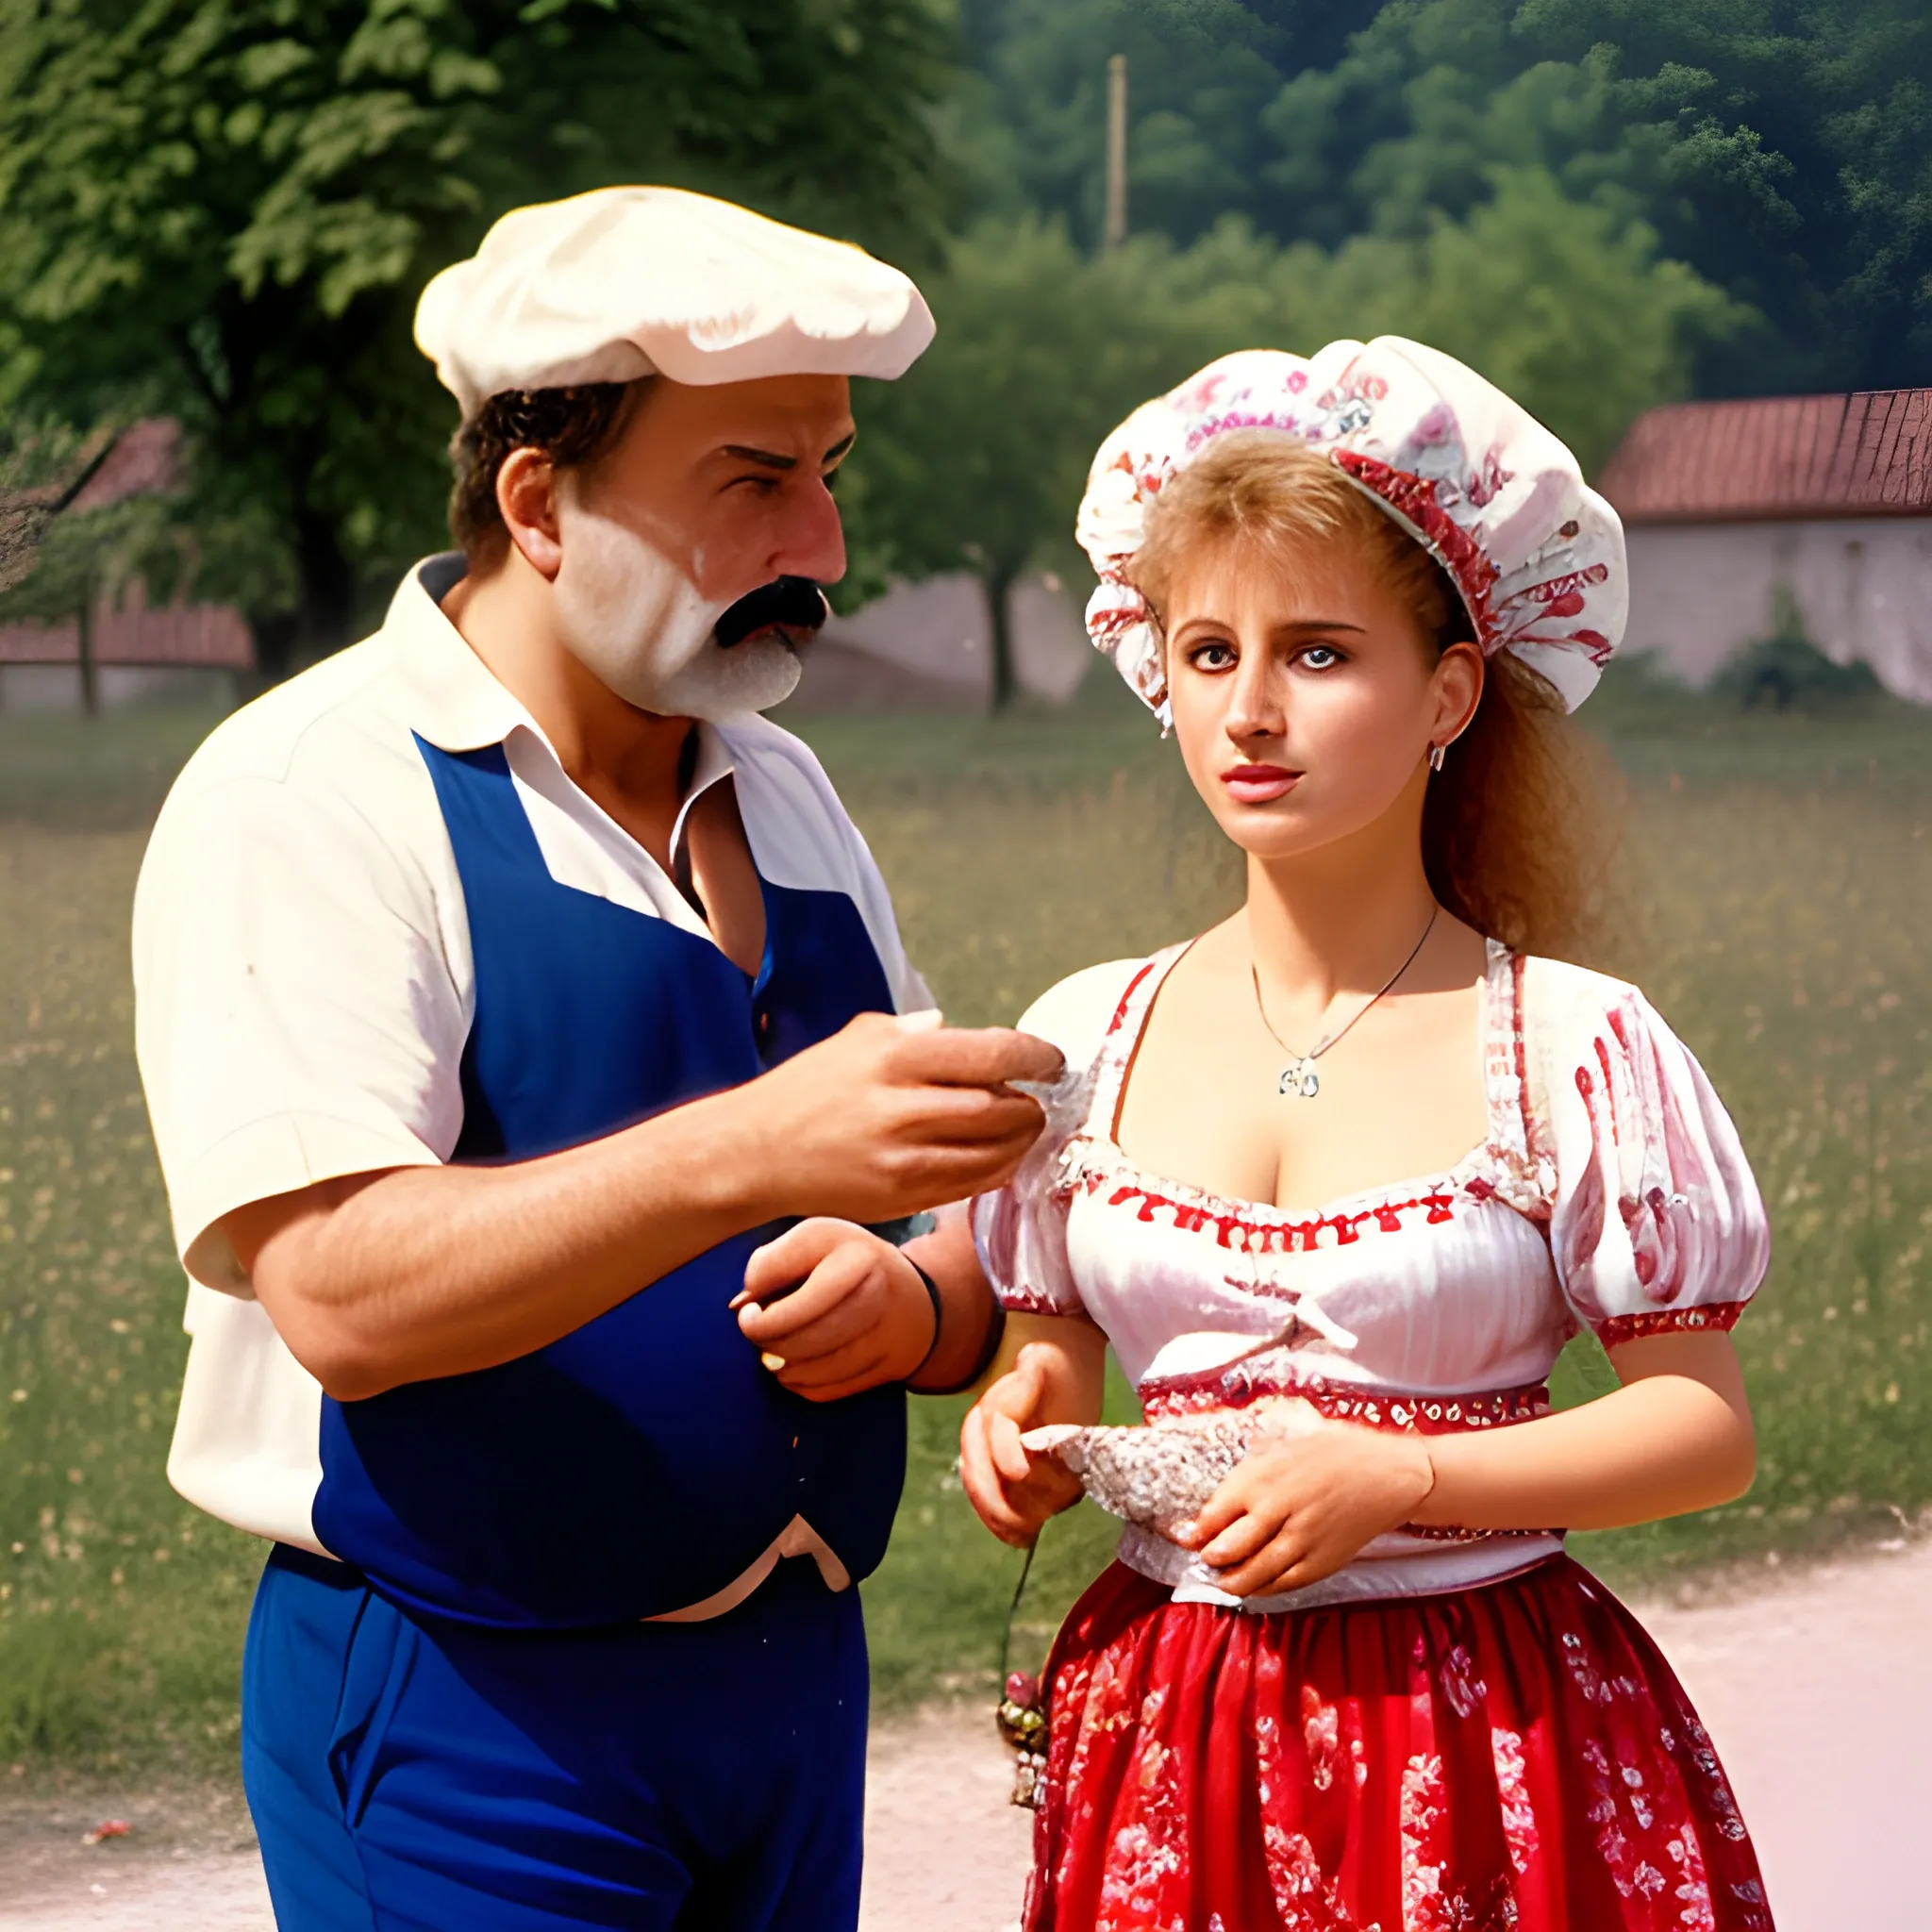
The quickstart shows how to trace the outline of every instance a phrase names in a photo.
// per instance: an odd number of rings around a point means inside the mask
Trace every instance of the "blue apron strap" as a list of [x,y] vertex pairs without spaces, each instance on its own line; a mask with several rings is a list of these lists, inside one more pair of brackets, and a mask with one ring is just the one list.
[[519,796],[503,745],[493,744],[464,752],[449,752],[432,745],[417,734],[415,740],[431,777],[466,891],[483,874],[475,861],[487,858],[516,872],[548,872],[538,841]]

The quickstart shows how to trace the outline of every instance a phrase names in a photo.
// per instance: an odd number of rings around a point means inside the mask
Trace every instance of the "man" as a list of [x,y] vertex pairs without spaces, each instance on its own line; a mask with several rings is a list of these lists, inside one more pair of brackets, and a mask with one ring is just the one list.
[[990,1353],[991,1313],[957,1266],[942,1288],[890,1244],[805,1215],[885,1224],[1004,1180],[1040,1130],[1040,1110],[1005,1082],[1052,1076],[1058,1055],[1019,1034],[943,1031],[904,958],[881,879],[809,752],[756,713],[786,696],[845,558],[829,484],[853,438],[847,378],[898,375],[930,339],[930,317],[908,280],[855,250],[691,193],[620,188],[512,214],[424,294],[417,335],[463,408],[451,520],[464,553],[412,570],[378,633],[225,722],[183,773],[155,829],[135,906],[138,1047],[191,1295],[192,1353],[170,1475],[192,1501],[274,1541],[244,1656],[242,1766],[282,1927],[841,1927],[856,1921],[866,1678],[855,1582],[881,1557],[903,1473],[903,1388],[961,1384]]

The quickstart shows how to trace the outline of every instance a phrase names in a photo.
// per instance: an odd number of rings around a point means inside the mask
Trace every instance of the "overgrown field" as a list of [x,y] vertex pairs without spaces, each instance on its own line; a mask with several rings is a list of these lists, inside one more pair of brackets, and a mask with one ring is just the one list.
[[[1585,1558],[1623,1584],[1718,1558],[1794,1555],[1833,1538],[1883,1538],[1932,1502],[1932,1392],[1920,1370],[1932,1311],[1932,722],[1890,709],[1826,720],[1740,717],[1699,702],[1632,695],[1598,710],[1634,787],[1627,860],[1634,914],[1607,963],[1637,977],[1702,1057],[1735,1113],[1773,1208],[1777,1240],[1772,1282],[1738,1333],[1759,1411],[1761,1477],[1744,1505],[1650,1530],[1577,1541]],[[188,1769],[231,1761],[239,1640],[260,1549],[189,1510],[167,1491],[161,1470],[182,1357],[180,1292],[131,1057],[126,908],[148,818],[167,774],[208,721],[160,713],[79,724],[0,718],[0,1761],[119,1769],[164,1760]],[[891,880],[909,942],[953,1019],[1008,1019],[1060,973],[1184,935],[1234,903],[1238,873],[1144,716],[1098,680],[1075,717],[826,722],[808,726]],[[915,1455],[893,1552],[868,1592],[877,1685],[891,1700],[989,1684],[1019,1558],[978,1532],[949,1473],[958,1402],[915,1404]],[[1035,1660],[1058,1612],[1107,1557],[1108,1525],[1085,1508],[1050,1526],[1022,1615],[1017,1654]],[[1573,1399],[1602,1369],[1581,1354],[1564,1367]]]

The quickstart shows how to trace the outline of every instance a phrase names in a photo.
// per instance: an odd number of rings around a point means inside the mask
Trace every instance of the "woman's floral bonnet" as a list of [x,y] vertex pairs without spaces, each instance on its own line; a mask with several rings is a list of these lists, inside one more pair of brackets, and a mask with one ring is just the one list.
[[1101,580],[1086,609],[1089,635],[1164,724],[1169,714],[1158,625],[1127,575],[1153,498],[1219,433],[1266,428],[1300,438],[1330,460],[1432,553],[1461,594],[1485,657],[1507,647],[1548,680],[1573,711],[1590,692],[1624,631],[1629,595],[1624,533],[1615,510],[1585,484],[1578,461],[1559,440],[1485,379],[1447,355],[1397,337],[1333,342],[1308,358],[1264,349],[1228,355],[1136,411],[1107,439],[1093,460],[1075,531]]

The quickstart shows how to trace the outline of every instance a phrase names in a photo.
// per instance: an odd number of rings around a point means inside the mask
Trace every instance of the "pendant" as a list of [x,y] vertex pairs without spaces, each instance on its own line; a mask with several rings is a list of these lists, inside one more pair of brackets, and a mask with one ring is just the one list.
[[1279,1079],[1278,1091],[1283,1097],[1291,1096],[1311,1099],[1318,1095],[1320,1083],[1313,1058],[1304,1057],[1284,1069]]

